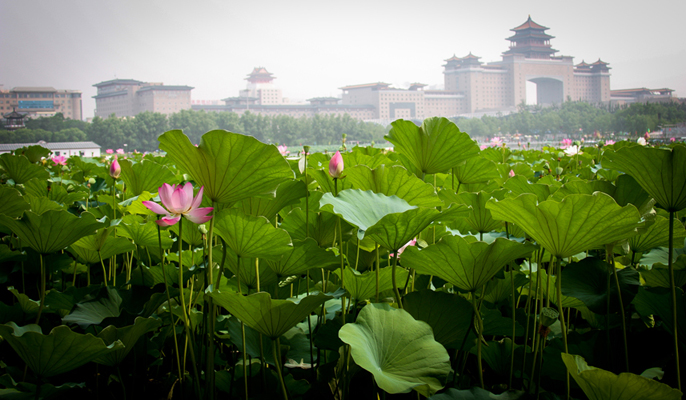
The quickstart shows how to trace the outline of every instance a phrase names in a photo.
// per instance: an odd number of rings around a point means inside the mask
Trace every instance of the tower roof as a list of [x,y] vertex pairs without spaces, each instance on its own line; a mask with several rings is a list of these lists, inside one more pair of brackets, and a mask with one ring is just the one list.
[[537,23],[532,20],[530,15],[529,15],[527,20],[522,24],[510,30],[517,32],[515,31],[519,31],[529,29],[546,30],[550,28],[541,25]]
[[255,67],[251,73],[245,79],[249,81],[254,83],[263,82],[271,82],[275,78],[272,73],[268,72],[265,67]]
[[447,62],[454,61],[459,61],[462,59],[458,57],[454,54],[451,58],[443,60]]

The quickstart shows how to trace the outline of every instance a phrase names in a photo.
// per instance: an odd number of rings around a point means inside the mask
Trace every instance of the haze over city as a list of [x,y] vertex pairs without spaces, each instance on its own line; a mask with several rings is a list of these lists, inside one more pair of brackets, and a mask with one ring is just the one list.
[[20,1],[0,0],[0,84],[6,89],[21,86],[44,86],[83,91],[83,118],[93,118],[96,89],[92,84],[117,78],[193,86],[192,100],[216,100],[237,95],[247,82],[243,79],[258,65],[271,71],[284,96],[294,101],[321,96],[339,96],[341,86],[382,81],[404,88],[414,81],[436,86],[443,83],[442,65],[451,55],[463,56],[471,52],[486,62],[498,61],[509,44],[510,29],[524,22],[529,15],[537,22],[550,28],[551,43],[560,55],[574,56],[574,63],[602,60],[610,64],[612,90],[641,87],[674,89],[679,97],[686,96],[686,47],[682,44],[684,1],[654,1],[650,2],[602,1],[551,2],[534,0],[477,2],[436,0],[414,1],[363,1],[329,2],[298,0],[286,2],[269,0],[256,2],[218,1],[137,1],[95,2],[80,0],[49,1],[25,0]]

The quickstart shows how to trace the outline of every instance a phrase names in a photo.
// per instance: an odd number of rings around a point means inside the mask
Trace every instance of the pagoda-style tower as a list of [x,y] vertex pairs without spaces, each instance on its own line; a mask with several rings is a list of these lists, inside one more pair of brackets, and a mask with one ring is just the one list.
[[273,82],[275,78],[272,73],[268,72],[265,67],[255,67],[251,73],[245,78],[248,82],[245,89],[239,92],[239,99],[231,98],[225,99],[228,105],[232,101],[238,102],[235,104],[245,104],[247,108],[251,104],[268,105],[275,105],[282,104],[283,100],[281,90],[276,87]]
[[249,81],[250,83],[257,84],[263,83],[270,84],[274,79],[273,74],[268,72],[265,67],[255,67],[245,80]]
[[523,54],[526,58],[537,59],[550,59],[553,54],[558,52],[550,46],[550,39],[555,37],[545,33],[549,28],[538,24],[531,19],[530,14],[527,21],[511,30],[516,33],[505,40],[510,40],[510,50],[503,53],[503,55],[514,54]]

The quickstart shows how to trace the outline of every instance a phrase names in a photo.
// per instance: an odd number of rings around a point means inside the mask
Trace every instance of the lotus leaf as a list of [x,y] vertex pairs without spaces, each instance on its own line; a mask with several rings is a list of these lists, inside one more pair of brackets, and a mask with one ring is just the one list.
[[353,188],[365,191],[369,190],[389,196],[396,196],[407,201],[411,206],[433,207],[442,205],[435,192],[433,186],[422,181],[402,167],[398,165],[390,166],[381,165],[373,169],[364,165],[360,165],[345,170],[347,180],[349,180]]
[[215,233],[223,239],[228,247],[237,255],[243,258],[256,257],[263,259],[279,260],[282,255],[292,251],[291,240],[286,230],[273,227],[266,218],[249,216],[236,209],[226,209],[214,215]]
[[20,218],[25,211],[31,208],[19,191],[8,186],[0,186],[0,202],[3,206],[0,212],[5,215],[12,218]]
[[[368,271],[361,274],[347,266],[344,270],[346,287],[345,288],[352,298],[359,302],[365,300],[373,298],[376,292],[376,271]],[[379,268],[379,292],[393,289],[392,280],[392,267]],[[403,269],[397,271],[396,282],[405,282],[409,272]],[[340,270],[334,272],[340,276]]]
[[230,204],[257,195],[272,195],[280,183],[293,178],[293,173],[288,164],[275,146],[262,143],[252,137],[215,129],[204,134],[197,148],[180,130],[171,130],[158,137],[160,149],[167,152],[167,158],[176,163],[181,170],[187,171],[204,190],[204,195],[213,202]]
[[0,166],[16,184],[22,184],[32,179],[36,178],[40,181],[44,181],[48,179],[49,173],[44,167],[31,163],[28,158],[22,155],[13,155],[9,153],[0,155]]
[[285,181],[279,185],[274,198],[265,198],[253,197],[241,201],[240,207],[246,215],[259,216],[263,216],[272,221],[277,213],[285,207],[289,205],[297,204],[305,195],[307,188],[304,182],[300,181]]
[[591,195],[577,194],[568,195],[560,202],[549,200],[537,204],[537,196],[533,194],[524,194],[514,198],[510,198],[499,201],[491,201],[486,206],[492,213],[494,218],[515,223],[553,255],[559,258],[566,258],[586,250],[631,237],[637,233],[640,217],[636,208],[632,204],[621,208],[608,194],[597,192]]
[[464,339],[469,332],[473,316],[473,309],[469,301],[458,295],[427,290],[410,293],[403,298],[403,308],[416,319],[428,323],[432,328],[435,340],[448,348],[460,348]]
[[132,349],[140,337],[146,333],[156,329],[161,325],[161,321],[157,319],[137,317],[132,325],[117,329],[114,325],[110,325],[98,333],[97,337],[103,339],[106,344],[111,344],[119,341],[125,346],[93,360],[97,363],[109,366],[118,366]]
[[408,247],[403,254],[402,259],[403,266],[414,269],[420,273],[437,276],[466,291],[474,291],[480,288],[494,276],[508,262],[518,258],[524,257],[532,252],[537,247],[528,243],[524,244],[499,238],[490,244],[483,242],[469,242],[460,236],[446,236],[434,245],[430,245],[421,251],[414,247]]
[[339,330],[339,336],[342,341],[351,346],[351,353],[355,363],[372,374],[379,388],[391,394],[408,392],[413,389],[428,396],[443,388],[447,375],[451,371],[448,354],[444,347],[435,340],[430,326],[426,322],[416,320],[407,312],[401,309],[395,309],[387,304],[369,304],[361,310],[354,324],[346,324]]
[[123,348],[123,344],[119,340],[107,346],[102,340],[90,334],[79,334],[74,332],[68,327],[63,325],[55,327],[48,335],[42,334],[40,326],[31,324],[20,328],[13,322],[0,326],[0,335],[7,341],[34,373],[40,377],[45,378],[67,372],[116,350]]
[[279,261],[267,260],[267,265],[276,273],[278,277],[283,277],[293,275],[300,275],[313,268],[324,268],[326,269],[340,265],[339,258],[332,252],[318,246],[316,241],[310,237],[303,240],[294,240],[292,251],[282,255]]
[[168,167],[149,160],[144,160],[139,163],[132,164],[129,160],[121,159],[119,163],[121,167],[121,178],[126,185],[128,195],[137,196],[145,191],[152,193],[157,192],[158,188],[165,183],[171,184],[178,183],[174,173]]
[[63,249],[85,236],[90,235],[98,229],[104,227],[103,223],[97,221],[93,215],[85,212],[78,217],[64,210],[51,210],[39,215],[31,211],[26,211],[23,217],[18,220],[0,214],[0,224],[7,226],[28,246],[42,254],[46,254]]
[[605,370],[589,366],[582,356],[562,353],[562,359],[568,371],[590,400],[676,400],[681,399],[682,393],[665,384],[631,373],[622,373],[618,375]]
[[210,295],[214,300],[216,305],[220,305],[247,325],[273,340],[277,339],[307,316],[324,302],[332,297],[321,293],[303,298],[298,303],[288,300],[273,300],[269,294],[261,292],[246,296],[236,293],[213,291]]

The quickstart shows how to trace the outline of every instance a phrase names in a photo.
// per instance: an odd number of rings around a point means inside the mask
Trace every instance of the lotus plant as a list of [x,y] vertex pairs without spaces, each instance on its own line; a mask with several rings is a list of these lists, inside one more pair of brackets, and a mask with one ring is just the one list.
[[335,179],[342,178],[342,173],[344,169],[344,163],[340,151],[337,151],[331,159],[329,163],[329,173],[331,177]]
[[50,159],[56,164],[54,165],[66,165],[66,157],[64,156],[55,156]]
[[115,155],[114,159],[109,169],[109,174],[112,178],[116,179],[120,177],[121,172],[121,168],[117,160],[117,156]]
[[282,156],[285,156],[289,154],[291,152],[287,150],[287,146],[285,145],[284,145],[277,146],[277,147]]

